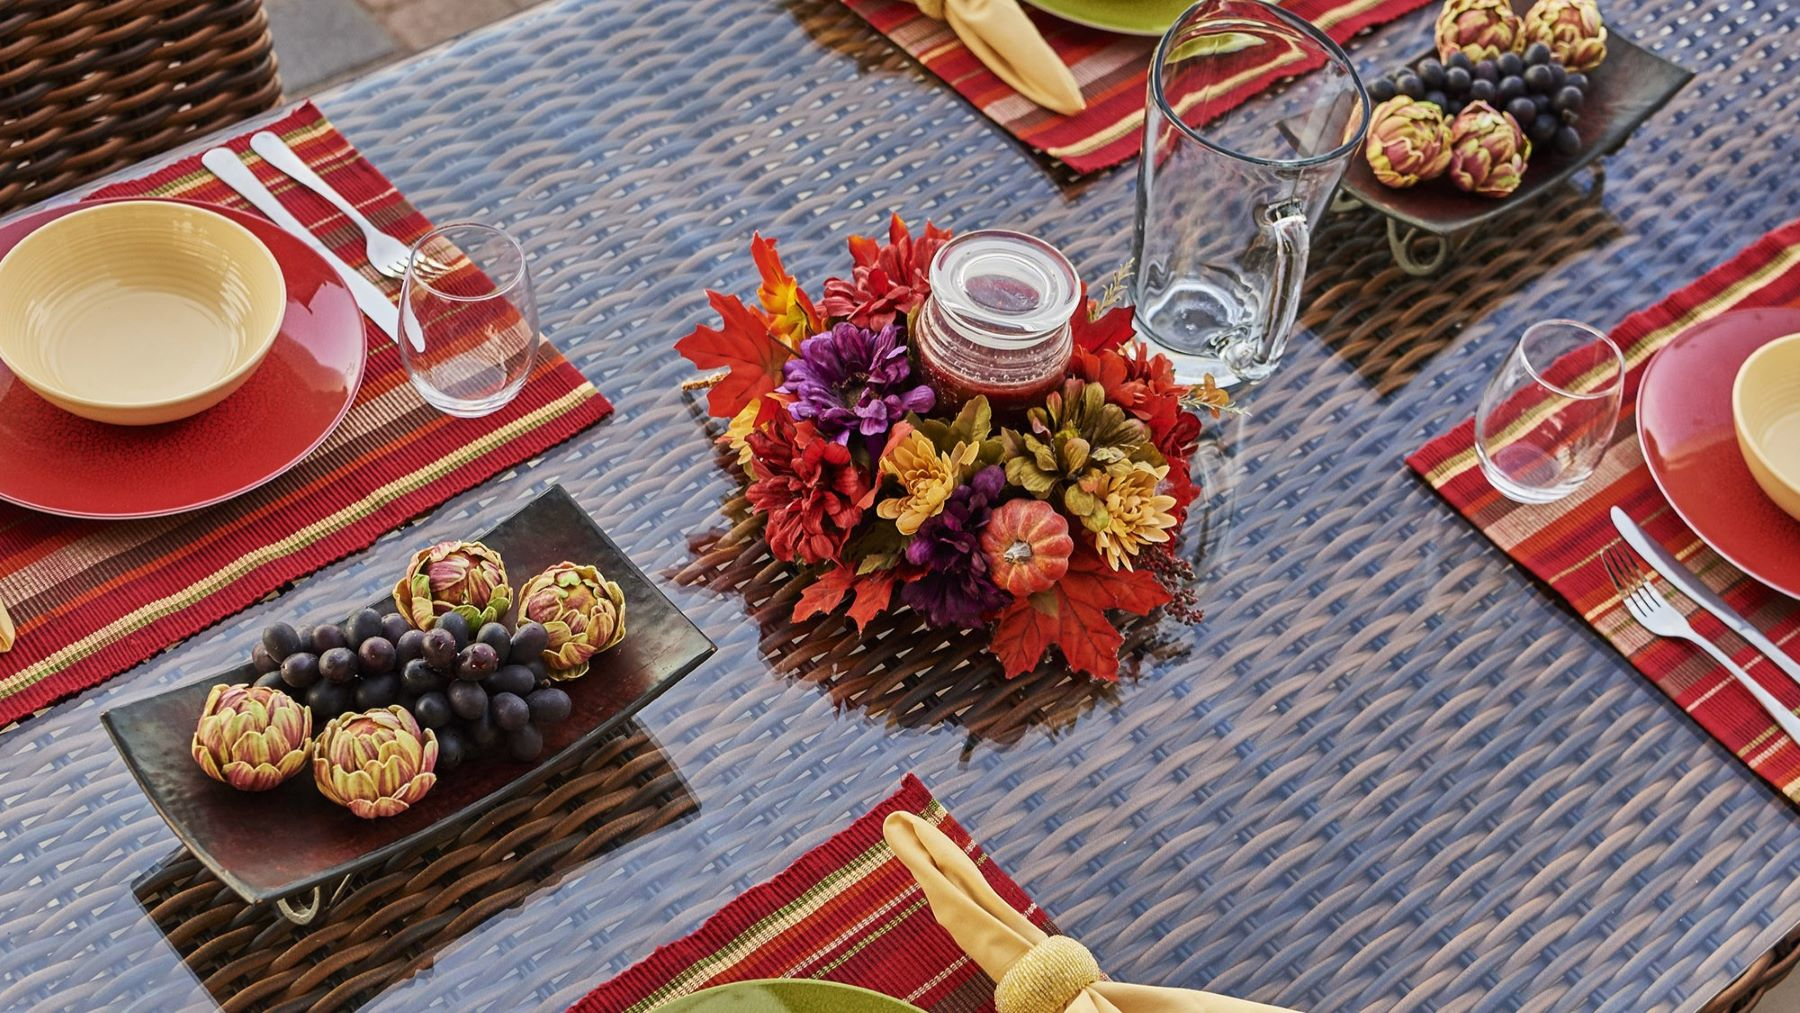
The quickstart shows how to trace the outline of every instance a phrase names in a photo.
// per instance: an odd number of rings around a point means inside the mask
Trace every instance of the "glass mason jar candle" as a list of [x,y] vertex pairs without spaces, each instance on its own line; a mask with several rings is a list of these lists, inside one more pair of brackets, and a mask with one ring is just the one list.
[[935,392],[939,409],[953,410],[976,396],[985,396],[996,413],[1021,414],[1062,384],[1073,347],[1069,322],[1082,296],[1079,281],[1071,264],[1056,248],[1034,237],[1011,231],[988,230],[960,234],[938,250],[929,270],[931,294],[919,311],[912,340],[924,378]]

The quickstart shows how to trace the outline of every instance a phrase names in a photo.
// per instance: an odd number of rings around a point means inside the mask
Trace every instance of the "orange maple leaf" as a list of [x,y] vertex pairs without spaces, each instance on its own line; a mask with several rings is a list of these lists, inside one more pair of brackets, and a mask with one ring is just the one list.
[[716,330],[700,324],[692,333],[676,342],[674,349],[701,369],[729,368],[729,374],[711,387],[708,393],[708,411],[713,417],[731,419],[754,399],[776,388],[782,381],[782,364],[793,357],[793,352],[772,333],[767,317],[735,297],[708,290],[708,300],[721,317],[723,326]]
[[1032,670],[1052,645],[1058,647],[1071,668],[1105,681],[1117,681],[1122,635],[1108,617],[1109,610],[1122,610],[1142,616],[1171,600],[1168,592],[1147,570],[1113,571],[1091,548],[1079,547],[1065,576],[1048,590],[1017,600],[1001,613],[991,641],[991,650],[1000,661],[1008,679]]
[[847,614],[862,629],[888,608],[898,574],[891,568],[857,576],[851,567],[839,566],[826,571],[804,590],[794,609],[792,617],[795,622],[835,611],[847,595],[854,594],[854,601]]
[[798,350],[800,342],[823,329],[818,310],[793,276],[786,272],[776,248],[778,242],[754,232],[751,244],[752,257],[762,278],[757,297],[769,320],[769,329],[791,349]]

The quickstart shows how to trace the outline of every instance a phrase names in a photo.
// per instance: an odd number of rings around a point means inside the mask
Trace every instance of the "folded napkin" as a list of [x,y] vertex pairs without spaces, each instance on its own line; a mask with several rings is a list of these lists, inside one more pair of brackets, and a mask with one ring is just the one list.
[[965,46],[1003,82],[1038,105],[1069,116],[1086,108],[1085,100],[1072,72],[1046,41],[1015,0],[912,0],[922,13],[934,20],[947,22]]
[[893,812],[883,822],[883,837],[917,881],[936,919],[978,966],[999,983],[996,993],[997,1013],[1292,1013],[1267,1005],[1199,991],[1119,983],[1105,980],[1092,954],[1068,936],[1049,936],[999,896],[966,853],[934,825],[909,812]]

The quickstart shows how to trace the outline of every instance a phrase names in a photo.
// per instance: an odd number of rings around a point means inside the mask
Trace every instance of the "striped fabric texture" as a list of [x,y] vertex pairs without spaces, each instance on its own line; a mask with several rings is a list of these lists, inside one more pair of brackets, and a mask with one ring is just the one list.
[[[1758,704],[1726,671],[1690,645],[1652,636],[1628,616],[1598,557],[1617,537],[1607,512],[1617,504],[1761,631],[1794,656],[1800,657],[1800,605],[1743,574],[1700,541],[1662,498],[1642,458],[1635,423],[1636,397],[1644,366],[1659,348],[1690,326],[1731,309],[1800,305],[1800,223],[1799,219],[1773,231],[1726,263],[1653,307],[1626,318],[1611,334],[1629,364],[1622,418],[1596,475],[1564,501],[1540,506],[1518,505],[1499,495],[1486,480],[1474,456],[1472,419],[1408,457],[1408,464],[1515,561],[1548,584],[1694,720],[1781,793],[1800,802],[1800,749],[1782,735]],[[1674,596],[1699,631],[1727,650],[1742,667],[1791,708],[1800,705],[1800,689],[1762,656],[1682,596]]]
[[[481,420],[453,419],[426,406],[409,384],[394,343],[365,319],[368,360],[362,386],[348,415],[324,445],[286,475],[237,499],[197,512],[151,520],[107,522],[58,518],[0,503],[0,593],[18,627],[18,644],[0,659],[0,727],[111,677],[254,602],[284,584],[371,544],[378,536],[514,465],[530,459],[605,417],[612,407],[559,353],[542,343],[534,374],[513,404]],[[432,227],[309,103],[268,127],[381,228],[409,242]],[[254,158],[253,170],[313,232],[352,266],[367,263],[360,232],[325,202]],[[138,180],[111,186],[95,195],[181,197],[252,210],[191,157]],[[399,284],[365,269],[364,274],[396,298]],[[234,151],[248,152],[248,135],[229,142]]]
[[680,996],[724,983],[767,978],[812,978],[847,983],[900,998],[931,1013],[990,1013],[994,1008],[994,983],[937,923],[915,881],[882,839],[882,822],[895,811],[912,812],[933,823],[970,854],[999,895],[1047,932],[1056,932],[1049,919],[979,848],[914,775],[908,774],[898,792],[775,877],[730,902],[690,936],[660,948],[648,958],[590,993],[571,1008],[572,1013],[641,1013]]
[[[1026,99],[986,68],[945,23],[928,18],[910,0],[843,0],[851,8],[1019,140],[1085,174],[1122,163],[1139,153],[1146,89],[1146,75],[1157,39],[1115,34],[1070,23],[1026,7],[1044,37],[1072,71],[1088,105],[1073,117],[1054,113]],[[1388,22],[1432,0],[1285,0],[1281,5],[1310,21],[1341,43],[1365,28]],[[1218,101],[1215,116],[1237,105],[1269,83],[1268,75],[1253,75]]]

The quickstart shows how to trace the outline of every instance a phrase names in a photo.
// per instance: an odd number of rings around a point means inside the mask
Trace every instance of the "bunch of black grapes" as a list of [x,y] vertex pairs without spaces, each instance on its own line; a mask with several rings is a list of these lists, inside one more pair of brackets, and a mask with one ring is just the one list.
[[1381,103],[1399,94],[1437,104],[1447,116],[1456,116],[1469,102],[1482,101],[1511,115],[1534,145],[1546,145],[1563,156],[1575,155],[1582,147],[1577,125],[1589,83],[1585,74],[1568,72],[1553,57],[1547,44],[1534,43],[1522,54],[1506,53],[1493,60],[1471,61],[1465,53],[1453,53],[1447,61],[1428,59],[1369,84],[1370,99]]
[[435,730],[439,744],[438,771],[451,771],[473,755],[505,752],[515,760],[534,761],[544,749],[543,729],[569,718],[573,703],[564,691],[551,685],[542,657],[549,635],[541,624],[525,622],[515,632],[495,621],[472,632],[461,615],[443,615],[429,632],[412,628],[403,615],[364,608],[341,624],[322,624],[301,632],[285,622],[267,627],[252,652],[252,661],[260,676],[255,685],[280,688],[302,700],[312,711],[316,727],[339,715],[400,704],[424,727]]

